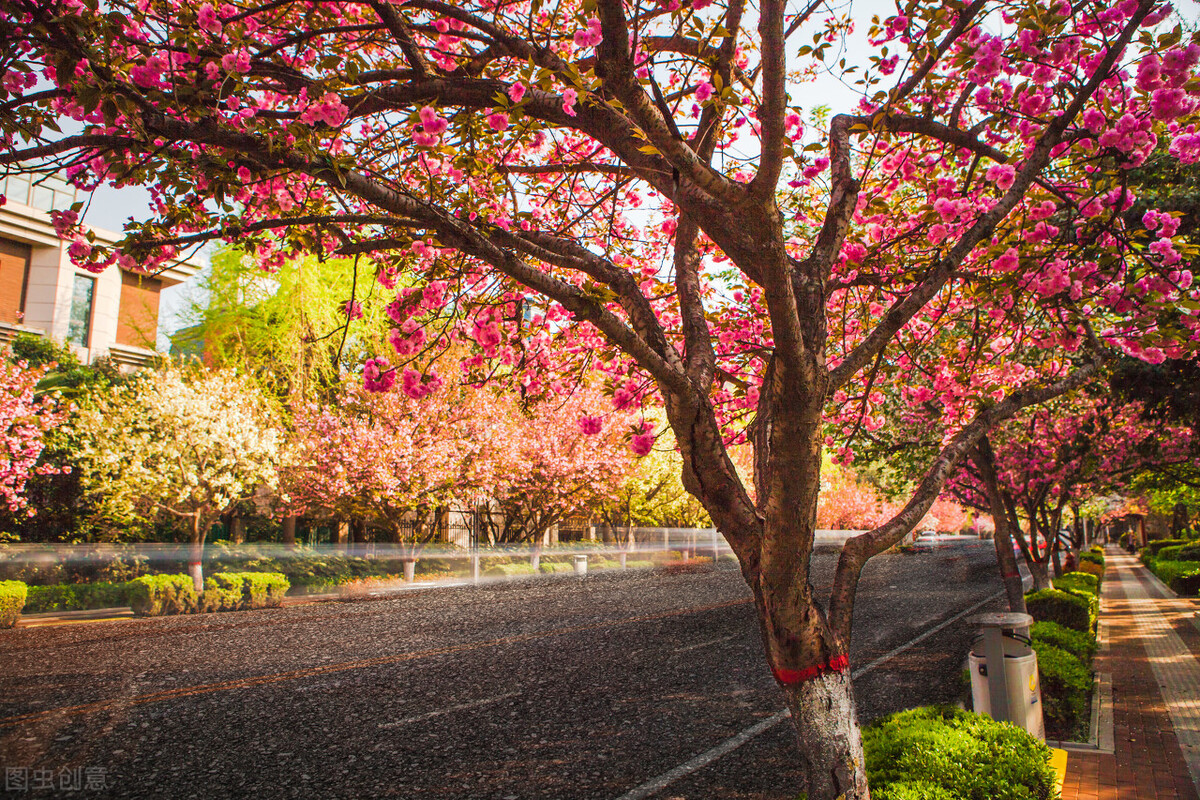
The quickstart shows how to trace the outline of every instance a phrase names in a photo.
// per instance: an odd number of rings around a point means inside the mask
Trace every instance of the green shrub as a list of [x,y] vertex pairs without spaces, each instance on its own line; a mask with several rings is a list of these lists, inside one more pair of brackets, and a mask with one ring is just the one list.
[[1078,554],[1078,560],[1081,562],[1085,562],[1094,563],[1102,566],[1106,563],[1102,552],[1092,549],[1083,551]]
[[871,795],[874,800],[958,800],[958,798],[948,790],[937,784],[930,781],[917,779],[918,780],[894,782],[879,790],[872,790]]
[[272,607],[280,607],[290,585],[286,577],[279,573],[245,572],[215,573],[206,580],[202,605],[204,611],[226,611]]
[[27,585],[20,581],[6,580],[0,582],[0,628],[9,628],[14,626],[19,618],[26,603],[27,591]]
[[204,591],[199,604],[199,610],[206,612],[231,611],[243,608],[243,582],[240,574],[234,573],[217,573],[206,578]]
[[1200,545],[1193,542],[1187,545],[1179,547],[1178,554],[1175,560],[1184,561],[1200,561]]
[[1086,561],[1080,560],[1076,568],[1076,572],[1087,574],[1096,578],[1098,582],[1103,580],[1105,567],[1101,564],[1090,561]]
[[1037,621],[1049,621],[1076,630],[1090,633],[1092,629],[1091,605],[1087,599],[1079,594],[1055,589],[1044,589],[1026,595],[1026,610]]
[[240,574],[243,580],[244,602],[247,608],[254,608],[281,607],[283,599],[290,587],[288,580],[284,575],[276,573],[248,572]]
[[1071,572],[1052,580],[1054,588],[1062,590],[1075,590],[1084,591],[1094,595],[1099,594],[1099,580],[1096,576],[1083,572]]
[[1164,559],[1155,559],[1149,566],[1152,572],[1164,583],[1180,594],[1190,594],[1180,589],[1189,589],[1195,582],[1194,576],[1200,573],[1200,563],[1187,561],[1175,561]]
[[1190,597],[1197,596],[1200,592],[1200,567],[1175,576],[1168,583],[1171,589],[1181,596]]
[[1086,665],[1090,665],[1094,657],[1097,647],[1096,639],[1087,633],[1070,629],[1053,622],[1040,621],[1034,623],[1030,630],[1031,638],[1036,642],[1041,642],[1066,651],[1077,658]]
[[506,563],[494,564],[486,569],[483,574],[487,576],[511,577],[509,576],[536,574],[537,572],[529,562],[522,563]]
[[42,613],[58,611],[84,610],[115,607],[129,605],[127,584],[123,583],[103,583],[63,584],[47,586],[29,586],[25,613]]
[[546,573],[571,572],[574,568],[572,563],[562,562],[550,562],[542,561],[539,565],[539,572]]
[[[894,714],[868,725],[862,733],[868,780],[873,796],[901,800],[920,798],[968,800],[1048,800],[1054,795],[1056,776],[1048,762],[1049,750],[1045,744],[1015,726],[948,706],[915,708]],[[926,788],[931,783],[945,791]]]
[[1164,539],[1149,541],[1144,549],[1150,552],[1151,557],[1156,558],[1160,555],[1161,550],[1165,548],[1185,545],[1189,544],[1189,539],[1176,538],[1178,539]]
[[620,565],[619,561],[610,559],[600,558],[601,559],[589,560],[589,570],[594,569],[619,569]]
[[1080,741],[1087,738],[1087,727],[1090,723],[1090,709],[1089,704],[1092,681],[1090,672],[1080,659],[1063,649],[1035,639],[1033,648],[1037,654],[1044,720],[1047,737],[1052,739]]
[[130,604],[136,616],[155,616],[172,614],[193,613],[199,608],[200,596],[195,592],[192,578],[187,575],[176,574],[172,575],[149,575],[134,579],[128,583]]

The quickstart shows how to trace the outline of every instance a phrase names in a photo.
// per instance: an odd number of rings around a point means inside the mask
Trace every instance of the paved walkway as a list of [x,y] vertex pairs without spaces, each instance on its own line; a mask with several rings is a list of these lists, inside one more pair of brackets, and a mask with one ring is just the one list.
[[1101,621],[1106,627],[1108,646],[1097,658],[1097,671],[1112,675],[1114,753],[1071,751],[1063,791],[1063,800],[1200,800],[1196,790],[1200,782],[1200,632],[1195,625],[1196,606],[1192,600],[1176,598],[1134,558],[1115,548],[1108,548],[1106,578],[1103,586]]

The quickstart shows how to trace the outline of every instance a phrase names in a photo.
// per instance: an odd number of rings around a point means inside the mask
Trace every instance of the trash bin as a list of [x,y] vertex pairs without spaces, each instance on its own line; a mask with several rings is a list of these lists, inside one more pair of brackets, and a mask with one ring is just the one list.
[[587,575],[588,556],[586,554],[574,555],[574,570],[577,575]]
[[[969,655],[973,704],[975,712],[987,714],[998,721],[1010,722],[1044,740],[1043,716],[1036,654],[1029,643],[1028,630],[1034,619],[1027,614],[991,613],[977,616],[971,619],[982,628]],[[991,664],[1001,663],[1001,669],[992,669]]]

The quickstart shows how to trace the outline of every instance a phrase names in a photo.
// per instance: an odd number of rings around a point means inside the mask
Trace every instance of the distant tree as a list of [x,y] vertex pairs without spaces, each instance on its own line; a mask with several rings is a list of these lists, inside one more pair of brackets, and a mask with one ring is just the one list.
[[285,260],[270,272],[253,256],[232,246],[218,251],[203,274],[184,316],[189,324],[174,336],[173,348],[179,353],[197,356],[210,368],[231,368],[252,374],[276,394],[302,402],[312,392],[334,392],[348,370],[355,369],[386,346],[386,306],[392,297],[384,298],[370,268],[352,259],[318,259],[315,255]]
[[202,562],[204,540],[214,523],[237,503],[251,497],[259,487],[274,487],[280,440],[275,408],[252,380],[228,371],[192,374],[171,367],[161,372],[145,373],[110,392],[93,395],[81,406],[71,425],[77,437],[73,460],[80,472],[81,482],[98,515],[116,525],[139,519],[165,518],[183,525],[190,547],[189,565],[197,590],[203,587]]
[[673,527],[690,528],[711,526],[711,521],[704,509],[684,487],[681,480],[682,460],[674,444],[674,439],[668,430],[661,435],[651,451],[637,461],[634,467],[615,488],[610,497],[602,501],[594,510],[595,515],[612,537],[622,544],[635,543],[630,529],[637,527]]
[[476,391],[441,383],[413,395],[401,391],[381,393],[367,391],[359,383],[345,389],[334,404],[305,404],[293,416],[294,429],[282,486],[288,508],[298,513],[328,515],[335,518],[368,520],[389,531],[393,542],[406,548],[404,556],[415,559],[423,545],[435,539],[440,512],[453,501],[468,501],[478,497],[491,482],[495,471],[491,390]]
[[549,399],[522,408],[510,400],[500,399],[493,436],[496,465],[493,481],[487,492],[488,501],[482,505],[482,528],[487,540],[493,543],[532,542],[563,519],[613,503],[619,495],[622,482],[634,471],[634,461],[625,442],[632,434],[632,445],[637,455],[646,456],[653,448],[653,436],[628,413],[608,412],[612,405],[599,391],[581,388],[565,399]]

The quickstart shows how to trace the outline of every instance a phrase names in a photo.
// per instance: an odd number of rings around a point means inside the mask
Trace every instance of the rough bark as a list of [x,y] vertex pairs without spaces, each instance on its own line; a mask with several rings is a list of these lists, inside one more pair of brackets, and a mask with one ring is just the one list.
[[811,798],[844,798],[857,800],[869,798],[859,724],[852,690],[849,667],[825,673],[784,689],[796,730],[800,753],[806,769],[807,783],[807,796]]

